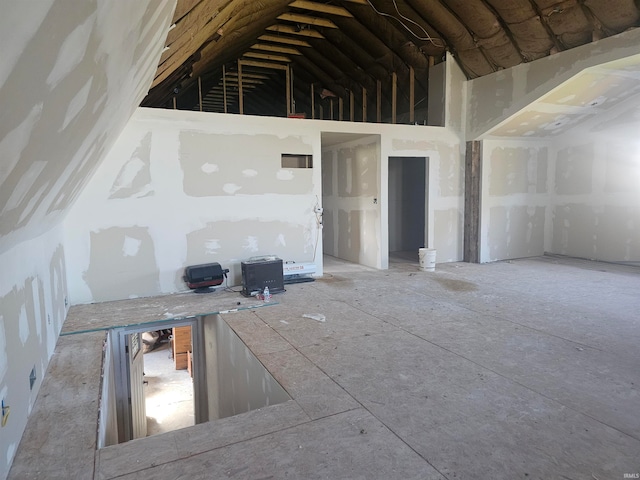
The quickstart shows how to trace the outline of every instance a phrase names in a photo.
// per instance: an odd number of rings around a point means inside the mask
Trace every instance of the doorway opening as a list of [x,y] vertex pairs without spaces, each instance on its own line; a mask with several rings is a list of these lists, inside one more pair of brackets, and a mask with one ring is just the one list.
[[426,246],[428,236],[426,214],[428,210],[428,157],[388,157],[388,207],[389,263],[418,263],[418,249]]
[[[145,332],[141,335],[143,339],[145,400],[147,427],[147,437],[195,425],[194,398],[194,391],[192,374],[191,349],[186,352],[188,357],[185,362],[178,351],[182,348],[176,339],[186,335],[180,331],[191,328],[187,326],[157,331]],[[189,331],[189,347],[191,342]]]
[[170,324],[160,322],[117,329],[111,332],[113,350],[113,366],[115,373],[114,397],[117,428],[117,444],[193,425],[207,415],[198,409],[198,400],[195,394],[198,388],[198,380],[192,378],[199,339],[195,321],[191,319],[180,323]]

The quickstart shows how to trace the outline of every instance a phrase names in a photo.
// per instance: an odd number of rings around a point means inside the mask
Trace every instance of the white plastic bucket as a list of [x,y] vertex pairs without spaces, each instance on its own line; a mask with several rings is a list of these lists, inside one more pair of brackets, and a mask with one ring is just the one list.
[[419,248],[419,262],[421,270],[426,271],[435,271],[436,257],[436,249],[428,248]]

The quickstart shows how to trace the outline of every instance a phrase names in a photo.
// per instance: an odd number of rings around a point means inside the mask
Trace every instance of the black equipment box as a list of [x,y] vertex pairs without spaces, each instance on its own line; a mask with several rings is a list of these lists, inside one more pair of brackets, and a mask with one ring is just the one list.
[[248,297],[263,292],[265,287],[268,287],[271,294],[279,293],[284,291],[283,263],[281,259],[252,259],[241,262],[242,282],[243,288],[241,294]]
[[212,263],[208,264],[204,264],[185,267],[185,274],[183,278],[185,282],[190,289],[197,289],[220,285],[226,275],[230,271],[227,269],[222,269],[219,263]]

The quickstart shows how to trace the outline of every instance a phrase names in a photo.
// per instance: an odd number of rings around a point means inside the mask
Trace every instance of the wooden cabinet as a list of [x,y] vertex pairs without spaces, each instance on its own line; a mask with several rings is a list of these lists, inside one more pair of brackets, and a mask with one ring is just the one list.
[[173,352],[175,368],[176,370],[187,369],[188,365],[188,352],[192,352],[191,337],[191,326],[173,327]]

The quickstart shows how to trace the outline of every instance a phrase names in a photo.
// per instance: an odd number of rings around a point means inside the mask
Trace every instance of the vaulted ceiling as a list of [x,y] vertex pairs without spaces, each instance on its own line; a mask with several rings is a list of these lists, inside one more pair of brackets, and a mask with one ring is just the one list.
[[450,52],[466,76],[472,79],[616,34],[640,24],[640,10],[634,0],[293,0],[178,0],[173,20],[152,86],[141,106],[278,116],[298,115],[307,117],[374,121],[423,122],[428,102],[428,69],[443,61],[446,52]]

